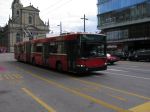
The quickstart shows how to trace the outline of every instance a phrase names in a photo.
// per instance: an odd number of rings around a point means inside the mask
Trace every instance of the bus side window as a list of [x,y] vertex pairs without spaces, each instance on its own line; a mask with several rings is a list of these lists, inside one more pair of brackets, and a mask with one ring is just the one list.
[[59,42],[58,41],[57,46],[58,44],[57,53],[66,53],[64,46],[65,48],[64,43],[65,42]]
[[36,44],[32,44],[31,48],[31,52],[36,52]]
[[25,44],[24,44],[22,49],[22,53],[25,53],[26,48],[25,50]]
[[19,53],[23,53],[23,46],[19,46]]
[[36,52],[42,52],[42,44],[40,43],[39,42],[36,46]]
[[51,42],[53,43],[50,43],[49,49],[49,53],[57,53],[57,47],[58,47],[56,43],[55,42]]

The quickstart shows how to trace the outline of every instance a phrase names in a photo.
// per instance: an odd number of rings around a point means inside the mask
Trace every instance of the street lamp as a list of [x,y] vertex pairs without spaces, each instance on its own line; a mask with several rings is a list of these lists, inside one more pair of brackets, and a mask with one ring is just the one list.
[[85,20],[89,20],[85,17],[85,13],[83,18],[80,18],[84,20],[84,33],[85,31]]
[[60,27],[60,36],[62,33],[62,24],[61,21],[59,25],[56,25]]

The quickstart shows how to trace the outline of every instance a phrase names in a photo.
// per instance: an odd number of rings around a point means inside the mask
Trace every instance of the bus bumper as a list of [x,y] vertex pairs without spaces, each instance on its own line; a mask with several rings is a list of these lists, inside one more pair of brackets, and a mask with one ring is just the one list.
[[92,71],[96,71],[107,70],[107,65],[105,65],[103,66],[91,68],[85,67],[76,67],[76,71],[80,73],[88,72]]

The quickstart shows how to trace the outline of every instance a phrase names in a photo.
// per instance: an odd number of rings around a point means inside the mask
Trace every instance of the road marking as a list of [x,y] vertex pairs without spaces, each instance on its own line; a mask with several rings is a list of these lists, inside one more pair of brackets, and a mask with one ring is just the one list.
[[115,91],[126,94],[138,97],[139,98],[145,99],[146,100],[150,100],[150,98],[148,97],[147,97],[137,94],[130,92],[118,89],[108,86],[97,83],[83,80],[75,78],[71,78],[71,79],[82,82],[83,83],[90,85],[94,85],[92,86],[97,87],[101,88],[101,87],[109,89]]
[[83,91],[86,92],[95,92],[99,89],[95,87],[90,88],[88,87],[77,87],[79,88],[75,88],[73,89],[81,92]]
[[128,72],[128,71],[115,69],[108,69],[106,70],[117,71]]
[[34,95],[32,92],[25,88],[22,88],[23,91],[30,96],[37,102],[41,105],[47,110],[49,111],[47,112],[56,112],[53,108],[48,105],[43,101]]
[[130,109],[129,110],[133,112],[150,112],[150,102],[148,102],[137,106]]
[[4,77],[5,79],[9,80],[10,78],[8,74],[5,74]]
[[10,73],[9,78],[9,79],[13,79],[12,80],[16,78],[12,76],[14,75],[12,75]]
[[14,77],[18,79],[23,78],[20,74],[13,74]]
[[141,66],[132,66],[130,67],[135,67],[136,68]]
[[150,78],[142,77],[132,75],[131,77],[131,75],[121,74],[109,72],[103,72],[106,73],[110,73],[110,74],[122,76],[135,78],[147,80],[150,80]]
[[[36,75],[31,72],[24,70],[26,69],[20,68],[18,69],[21,69],[32,75],[32,76],[42,80],[53,85],[57,85],[56,86],[66,90],[73,93],[78,95],[86,99],[90,100],[103,106],[108,108],[114,108],[112,107],[115,105],[108,104],[108,107],[107,107],[107,103],[105,102],[100,100],[100,103],[99,100],[98,100],[94,98],[93,100],[93,97],[87,95],[71,89],[63,86],[64,85],[58,84],[55,82],[44,78]],[[126,91],[110,87],[105,85],[101,85],[100,83],[100,85],[96,83],[92,82],[88,82],[89,83],[93,83],[91,84],[97,85],[101,87],[102,87],[116,91],[126,94],[138,97],[139,98],[145,99],[146,100],[150,100],[150,98],[148,97],[146,97],[141,95]],[[121,111],[117,109],[117,111],[118,112],[120,112],[129,111],[127,110],[122,111],[121,109]],[[131,112],[130,109],[129,112]],[[87,84],[87,81],[85,81],[86,82]],[[115,110],[116,110],[116,109],[112,109]],[[104,105],[103,103],[104,102]],[[106,103],[106,106],[105,104]],[[120,107],[119,108],[120,110]]]
[[127,102],[127,99],[123,98],[119,96],[116,96],[111,94],[107,94],[107,95],[117,99],[122,101]]
[[121,67],[117,67],[116,65],[116,68],[121,68],[126,69],[135,70],[147,72],[150,72],[150,70],[146,69],[133,68]]
[[[140,98],[146,100],[150,100],[150,97],[148,97],[141,95],[131,92],[119,89],[115,88],[105,85],[98,83],[87,81],[76,78],[70,78],[72,79],[80,81],[86,84],[89,84],[95,86],[93,87],[97,86],[98,88],[102,88],[101,87],[109,89],[115,91],[125,94],[126,94]],[[19,69],[21,69],[27,72],[26,70],[17,66],[16,68]],[[31,72],[30,71],[30,73],[31,73]]]
[[114,105],[110,104],[99,99],[99,100],[93,97],[80,92],[73,89],[67,88],[69,87],[63,86],[63,85],[51,80],[41,77],[36,75],[31,72],[25,71],[27,72],[33,76],[34,77],[38,79],[43,80],[43,81],[55,86],[63,89],[69,92],[77,95],[88,100],[96,103],[107,108],[109,108],[118,112],[132,112],[128,110],[126,110],[124,109]]
[[0,74],[0,80],[12,80],[24,78],[19,74],[8,74],[4,73],[6,74]]

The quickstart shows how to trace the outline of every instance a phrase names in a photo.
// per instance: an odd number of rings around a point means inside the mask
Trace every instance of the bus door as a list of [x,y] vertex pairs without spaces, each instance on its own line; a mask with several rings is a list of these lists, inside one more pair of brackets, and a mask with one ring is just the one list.
[[31,44],[32,43],[28,42],[26,44],[26,62],[30,62],[31,58],[30,60],[31,52]]
[[67,47],[68,61],[68,66],[70,71],[74,71],[75,69],[75,68],[76,62],[75,64],[78,54],[78,48],[79,50],[78,46],[78,42],[76,41],[68,41],[67,43]]
[[46,65],[48,65],[49,52],[49,43],[43,43],[43,49],[42,53],[43,63]]

